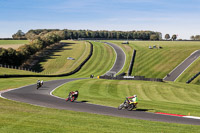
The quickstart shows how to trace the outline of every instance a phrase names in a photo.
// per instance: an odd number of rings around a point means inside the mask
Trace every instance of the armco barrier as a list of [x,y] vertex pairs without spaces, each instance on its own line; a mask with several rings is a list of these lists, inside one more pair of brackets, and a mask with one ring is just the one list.
[[189,84],[191,82],[197,77],[200,75],[200,72],[198,72],[198,73],[186,82],[187,83]]
[[91,57],[93,53],[93,44],[90,42],[89,41],[90,45],[91,49],[90,47],[90,53],[86,59],[74,70],[68,73],[56,75],[10,75],[8,74],[0,75],[0,78],[4,78],[19,77],[57,77],[68,76],[73,74],[79,71],[83,66]]
[[119,76],[113,77],[105,75],[106,76],[99,76],[100,79],[104,79],[119,80],[137,80],[150,81],[163,82],[163,79],[153,78],[145,78],[145,76]]
[[135,59],[136,51],[134,48],[132,58],[130,63],[128,72],[128,76],[131,76],[132,71]]

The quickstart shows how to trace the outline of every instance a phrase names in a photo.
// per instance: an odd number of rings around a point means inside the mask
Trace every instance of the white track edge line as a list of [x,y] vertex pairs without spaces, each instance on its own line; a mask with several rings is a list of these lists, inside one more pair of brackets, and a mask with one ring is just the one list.
[[197,119],[200,120],[200,117],[192,116],[182,116],[185,118]]
[[114,50],[116,57],[115,61],[111,69],[107,71],[105,74],[102,75],[104,75],[109,72],[110,72],[110,70],[112,70],[116,63],[117,59],[117,53],[115,49],[110,45],[106,43],[103,44],[106,44]]

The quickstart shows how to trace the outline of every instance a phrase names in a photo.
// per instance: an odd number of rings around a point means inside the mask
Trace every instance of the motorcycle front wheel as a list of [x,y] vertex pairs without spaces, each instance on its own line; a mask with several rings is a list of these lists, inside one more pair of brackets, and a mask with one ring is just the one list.
[[118,107],[118,110],[121,110],[124,106],[123,102],[122,105],[121,103]]

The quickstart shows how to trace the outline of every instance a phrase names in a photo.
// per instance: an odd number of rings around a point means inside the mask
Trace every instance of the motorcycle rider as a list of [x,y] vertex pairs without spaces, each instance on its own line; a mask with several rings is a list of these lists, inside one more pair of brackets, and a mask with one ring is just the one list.
[[41,83],[39,79],[37,82],[37,85],[41,86]]
[[69,94],[67,99],[66,100],[66,101],[70,100],[68,99],[74,96],[76,100],[76,98],[77,98],[79,93],[77,89],[76,91],[71,91]]
[[42,87],[43,84],[43,80],[40,81]]
[[[127,103],[133,102],[135,106],[138,104],[138,100],[137,95],[134,95],[130,97],[126,97],[126,99],[124,103],[126,103],[127,100],[129,102]],[[129,99],[130,99],[130,100],[129,101]]]

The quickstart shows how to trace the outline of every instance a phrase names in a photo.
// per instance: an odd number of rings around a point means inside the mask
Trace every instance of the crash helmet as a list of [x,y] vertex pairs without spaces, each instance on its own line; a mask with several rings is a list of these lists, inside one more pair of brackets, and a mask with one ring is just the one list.
[[134,95],[134,97],[137,97],[137,95]]

